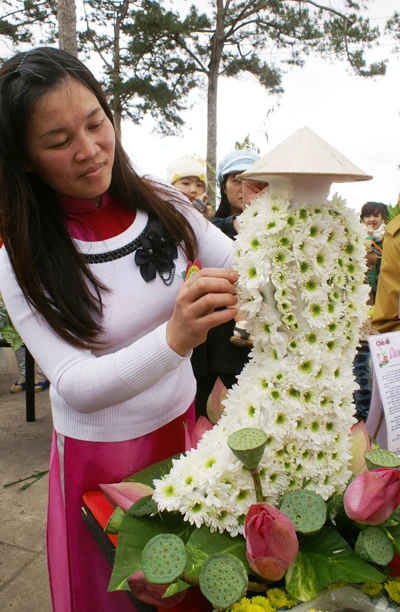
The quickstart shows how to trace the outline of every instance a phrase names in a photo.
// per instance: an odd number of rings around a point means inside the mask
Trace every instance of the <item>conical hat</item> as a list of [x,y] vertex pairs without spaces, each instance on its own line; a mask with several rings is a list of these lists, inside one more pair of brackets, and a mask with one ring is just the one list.
[[264,180],[268,182],[273,176],[282,177],[289,177],[294,175],[323,176],[329,178],[331,182],[348,182],[369,180],[373,178],[351,162],[325,141],[308,128],[304,127],[293,134],[259,160],[241,175],[244,179]]

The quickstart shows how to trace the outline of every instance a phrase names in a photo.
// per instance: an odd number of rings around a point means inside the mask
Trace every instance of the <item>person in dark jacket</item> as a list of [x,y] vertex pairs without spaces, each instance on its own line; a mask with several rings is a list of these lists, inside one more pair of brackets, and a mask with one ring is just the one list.
[[[232,321],[228,323],[220,325],[209,332],[206,342],[195,349],[192,356],[192,365],[197,382],[196,407],[196,416],[206,415],[206,408],[207,400],[218,377],[229,390],[236,382],[237,377],[247,362],[252,345],[251,338],[239,321]],[[217,178],[220,189],[220,203],[214,217],[210,221],[230,238],[234,240],[239,230],[238,218],[244,209],[243,192],[243,185],[239,175],[255,163],[261,157],[255,153],[247,150],[236,150],[227,154],[218,165]],[[240,345],[234,345],[231,341],[235,328]]]

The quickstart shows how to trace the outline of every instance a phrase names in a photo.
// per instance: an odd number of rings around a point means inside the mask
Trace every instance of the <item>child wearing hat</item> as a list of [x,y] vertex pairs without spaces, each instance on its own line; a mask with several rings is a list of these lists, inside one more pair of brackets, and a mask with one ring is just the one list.
[[184,194],[197,209],[204,214],[207,214],[207,172],[204,158],[194,155],[185,155],[173,161],[167,168],[167,181]]

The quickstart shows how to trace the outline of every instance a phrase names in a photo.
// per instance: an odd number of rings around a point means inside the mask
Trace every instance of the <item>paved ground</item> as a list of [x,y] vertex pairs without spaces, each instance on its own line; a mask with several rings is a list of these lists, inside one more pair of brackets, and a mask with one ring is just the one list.
[[36,394],[36,421],[32,423],[25,422],[25,393],[9,394],[9,387],[17,378],[17,368],[11,349],[0,349],[0,611],[37,612],[51,612],[51,608],[47,574],[45,538],[47,494],[47,475],[35,482],[25,490],[19,490],[23,483],[4,488],[8,483],[29,477],[35,473],[48,470],[52,425],[48,391]]

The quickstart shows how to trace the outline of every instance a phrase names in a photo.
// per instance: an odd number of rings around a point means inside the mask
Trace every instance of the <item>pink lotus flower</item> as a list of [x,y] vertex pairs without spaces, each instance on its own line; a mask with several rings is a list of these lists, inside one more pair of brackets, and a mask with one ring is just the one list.
[[212,430],[213,426],[207,418],[203,416],[200,416],[195,423],[187,421],[185,425],[185,449],[186,451],[197,448],[198,443],[201,439],[205,431]]
[[122,483],[108,484],[100,484],[99,487],[105,496],[114,506],[118,506],[125,512],[137,501],[143,497],[153,494],[154,490],[150,487],[141,483],[129,482],[120,482]]
[[400,505],[400,471],[394,468],[378,468],[368,472],[360,474],[351,482],[344,495],[344,505],[345,511],[348,517],[353,520],[371,525],[379,525],[389,518],[394,511]]
[[245,524],[246,550],[246,555],[250,566],[255,573],[267,580],[277,581],[283,577],[287,569],[295,558],[298,551],[298,539],[293,525],[287,516],[269,504],[263,503],[252,504],[247,513]]
[[149,583],[145,577],[143,571],[138,571],[127,580],[131,591],[139,600],[151,605],[163,608],[168,608],[176,605],[183,600],[186,594],[186,590],[174,595],[164,598],[163,595],[167,590],[169,585],[161,585]]
[[207,400],[206,409],[207,415],[210,422],[214,424],[218,422],[224,410],[224,406],[222,403],[226,397],[227,393],[227,389],[220,378],[218,377],[209,396]]
[[365,422],[360,422],[351,428],[352,442],[350,451],[352,455],[352,459],[350,464],[350,468],[354,476],[358,476],[360,474],[368,471],[365,458],[365,453],[371,450],[372,446],[369,434],[368,434]]

